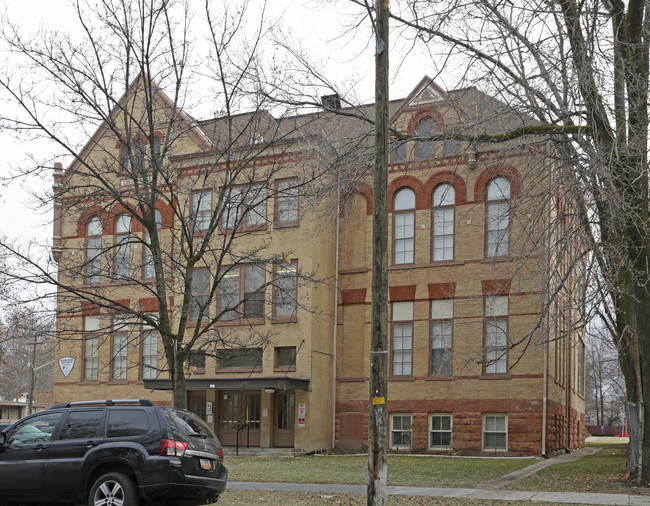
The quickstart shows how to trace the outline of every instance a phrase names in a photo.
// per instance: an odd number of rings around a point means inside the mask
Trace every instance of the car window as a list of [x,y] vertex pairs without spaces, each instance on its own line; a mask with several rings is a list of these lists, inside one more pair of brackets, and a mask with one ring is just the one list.
[[132,409],[120,409],[118,410],[110,410],[108,416],[107,437],[124,437],[142,435],[148,433],[150,429],[148,417],[144,410]]
[[183,411],[172,408],[164,408],[163,413],[173,433],[185,437],[192,435],[199,435],[214,439],[217,438],[207,424],[195,414],[187,411]]
[[59,420],[62,416],[62,412],[55,412],[35,416],[26,420],[17,422],[8,440],[8,444],[28,443],[49,441]]
[[60,437],[61,440],[78,439],[88,439],[98,437],[103,415],[103,410],[90,410],[88,411],[76,411],[70,412],[63,426]]

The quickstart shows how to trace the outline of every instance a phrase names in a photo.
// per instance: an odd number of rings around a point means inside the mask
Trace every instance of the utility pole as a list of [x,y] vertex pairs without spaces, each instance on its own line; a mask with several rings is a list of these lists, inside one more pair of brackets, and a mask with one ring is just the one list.
[[33,398],[35,383],[35,369],[36,347],[40,342],[36,341],[27,343],[25,344],[33,346],[32,352],[32,356],[30,366],[30,387],[28,403],[28,413],[31,414],[33,413]]
[[373,245],[372,268],[371,342],[370,359],[368,470],[367,505],[384,506],[387,500],[387,473],[386,458],[388,427],[387,412],[388,322],[388,207],[387,203],[389,142],[388,131],[388,0],[375,0],[376,66],[375,109],[375,157],[373,181],[373,222],[372,239]]

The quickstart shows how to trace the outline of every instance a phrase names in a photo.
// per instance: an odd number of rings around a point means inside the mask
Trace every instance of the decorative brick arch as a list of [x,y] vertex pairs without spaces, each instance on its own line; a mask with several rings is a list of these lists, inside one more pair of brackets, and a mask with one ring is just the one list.
[[484,200],[489,182],[498,177],[505,177],[511,182],[511,198],[518,198],[521,194],[521,176],[517,169],[509,165],[496,165],[486,169],[485,171],[481,173],[476,182],[474,193],[475,201],[478,202]]
[[441,184],[446,183],[450,183],[453,187],[455,191],[455,206],[464,205],[467,201],[467,191],[465,181],[453,171],[442,171],[433,175],[424,185],[424,191],[425,207],[430,208],[432,204],[432,198],[435,188]]
[[87,208],[82,212],[77,224],[77,237],[86,237],[87,224],[93,217],[97,216],[102,222],[102,235],[106,234],[106,228],[108,220],[108,215],[103,207],[95,205]]
[[117,219],[120,215],[125,214],[131,217],[131,232],[137,231],[133,228],[136,226],[137,220],[133,219],[133,213],[129,211],[121,204],[117,204],[112,207],[108,213],[107,219],[105,225],[105,233],[108,235],[113,235],[115,228],[115,223]]
[[417,127],[421,120],[428,117],[434,120],[436,124],[438,132],[444,130],[445,123],[443,118],[441,114],[435,109],[424,109],[417,112],[411,119],[408,126],[408,133],[412,135],[417,135]]
[[389,184],[388,191],[388,211],[389,213],[393,212],[393,203],[396,192],[407,187],[414,191],[416,200],[415,209],[426,209],[424,196],[424,187],[419,179],[412,176],[402,176],[395,179]]
[[[373,209],[373,196],[372,187],[365,183],[358,183],[356,187],[348,190],[342,195],[343,200],[353,194],[358,194],[362,195],[365,199],[366,205],[366,212],[367,216],[372,215]],[[343,217],[343,215],[340,216]]]

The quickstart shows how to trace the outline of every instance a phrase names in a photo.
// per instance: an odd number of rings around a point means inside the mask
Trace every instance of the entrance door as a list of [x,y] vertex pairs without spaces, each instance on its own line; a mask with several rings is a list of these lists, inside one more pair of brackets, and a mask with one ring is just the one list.
[[294,447],[294,430],[295,408],[295,398],[294,391],[276,391],[274,395],[274,431],[273,444],[277,447]]
[[235,446],[239,437],[239,446],[260,446],[260,426],[261,396],[259,391],[221,391],[220,395],[219,426],[219,439],[224,446]]
[[187,390],[187,400],[188,410],[198,415],[202,420],[206,421],[206,391],[193,391]]

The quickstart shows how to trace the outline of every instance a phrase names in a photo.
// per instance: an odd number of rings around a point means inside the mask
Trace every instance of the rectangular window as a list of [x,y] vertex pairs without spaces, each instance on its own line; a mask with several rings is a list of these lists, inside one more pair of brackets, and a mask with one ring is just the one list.
[[126,320],[123,318],[115,317],[113,323],[112,347],[111,364],[111,380],[125,380],[127,371],[127,356],[128,352],[127,348],[128,342],[128,330]]
[[411,448],[412,440],[412,418],[410,414],[392,414],[390,420],[391,431],[390,432],[390,447],[393,449],[407,449]]
[[219,369],[239,369],[247,371],[256,371],[258,372],[262,370],[262,363],[263,349],[259,348],[252,349],[222,350],[218,352],[219,359],[217,363]]
[[448,414],[431,414],[429,420],[429,447],[432,449],[451,449],[452,445],[452,415]]
[[234,268],[224,274],[219,285],[219,320],[232,320],[238,318],[239,310],[239,268]]
[[451,367],[452,347],[453,311],[453,300],[449,299],[431,300],[431,365],[430,374],[434,376],[441,375],[451,375],[452,371]]
[[408,376],[412,375],[412,356],[413,334],[413,301],[406,302],[396,302],[392,303],[392,363],[391,374],[395,376]]
[[487,232],[486,257],[501,257],[509,255],[509,235],[510,213],[510,206],[508,202],[489,202],[487,205],[487,225],[486,223]]
[[261,265],[248,265],[243,268],[244,273],[243,302],[243,314],[244,318],[255,319],[264,318],[264,313],[265,291],[264,287],[265,279],[265,268]]
[[241,188],[235,187],[223,188],[223,206],[220,225],[223,230],[233,230],[238,227],[241,216],[242,194]]
[[244,198],[245,214],[244,222],[246,227],[256,228],[265,226],[266,220],[266,187],[258,184],[259,185],[251,185],[247,190]]
[[85,332],[83,351],[84,355],[83,378],[85,380],[98,380],[98,354],[99,338],[97,334],[100,328],[100,320],[98,316],[84,316],[84,334]]
[[296,347],[275,347],[275,363],[274,368],[275,370],[290,371],[296,371]]
[[273,318],[284,319],[295,319],[297,312],[297,263],[293,261],[289,263],[276,264],[274,271]]
[[454,244],[454,208],[444,208],[442,209],[434,209],[433,214],[433,260],[438,261],[453,260]]
[[275,215],[275,223],[278,225],[297,225],[299,220],[299,211],[298,184],[298,180],[286,180],[277,182],[277,193]]
[[483,450],[496,450],[507,451],[507,415],[503,414],[483,414]]
[[188,357],[187,362],[191,373],[205,373],[206,353],[203,351],[192,351]]
[[193,322],[198,321],[200,314],[203,320],[207,319],[209,315],[208,302],[209,298],[210,284],[209,271],[206,269],[194,269],[191,286],[191,296],[189,320]]
[[212,195],[210,191],[204,191],[200,192],[195,192],[191,194],[192,218],[193,228],[195,232],[200,232],[208,230],[210,225],[212,214]]
[[141,364],[141,379],[155,379],[158,374],[158,332],[151,327],[145,324],[142,330],[142,348],[141,353],[142,357]]
[[485,325],[484,323],[485,345],[484,370],[485,374],[507,374],[508,350],[508,296],[489,296],[485,298]]
[[408,264],[414,262],[414,230],[415,212],[402,212],[394,214],[394,232],[395,236],[394,245],[394,264]]
[[224,274],[219,285],[219,320],[231,320],[239,318],[256,319],[264,319],[265,297],[265,267],[261,265],[245,265],[232,268]]

